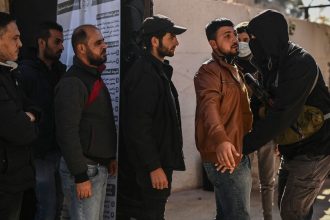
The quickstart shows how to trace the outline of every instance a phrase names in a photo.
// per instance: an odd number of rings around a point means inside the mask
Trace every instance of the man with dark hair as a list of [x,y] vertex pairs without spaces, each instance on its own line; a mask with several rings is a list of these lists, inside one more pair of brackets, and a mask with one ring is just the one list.
[[[264,220],[272,220],[272,215],[274,195],[275,175],[275,151],[276,147],[275,143],[271,139],[265,146],[261,148],[257,151],[258,165],[258,169],[260,186],[262,206],[263,212]],[[240,69],[243,74],[250,74],[257,79],[259,74],[256,68],[249,62],[252,57],[251,51],[249,45],[250,38],[247,31],[248,22],[242,22],[235,26],[238,35],[239,47],[239,53],[236,62],[237,65]],[[251,163],[252,163],[255,157],[254,152],[249,155]],[[253,111],[253,104],[251,108],[254,114],[258,114]],[[259,117],[254,117],[255,120]],[[251,99],[254,101],[256,99]]]
[[76,220],[83,220],[88,219],[99,220],[103,219],[103,214],[107,183],[108,173],[111,175],[116,175],[116,148],[117,138],[111,100],[109,92],[101,77],[102,71],[106,68],[105,63],[107,59],[107,46],[99,29],[92,25],[82,25],[75,29],[72,36],[72,43],[75,53],[73,60],[73,64],[55,88],[55,113],[57,140],[63,156],[60,162],[60,171],[65,200],[70,200],[69,211],[70,218]]
[[185,170],[182,148],[182,138],[180,110],[177,91],[171,79],[174,70],[165,59],[166,56],[172,57],[178,44],[177,35],[185,32],[186,28],[175,25],[170,19],[162,15],[155,15],[144,20],[142,30],[146,48],[145,54],[134,63],[131,69],[127,74],[123,85],[122,96],[121,125],[122,136],[120,149],[118,193],[118,219],[127,220],[133,217],[139,220],[164,220],[165,206],[171,190],[172,174],[174,170]]
[[40,25],[36,38],[37,44],[37,54],[34,58],[21,61],[19,66],[23,77],[23,87],[28,97],[43,110],[43,116],[39,124],[40,132],[38,138],[32,145],[35,159],[36,181],[36,193],[37,203],[36,220],[53,220],[59,216],[62,200],[60,182],[58,170],[60,155],[59,148],[56,141],[55,130],[54,105],[53,106],[54,96],[54,89],[60,78],[65,72],[66,66],[59,61],[63,48],[63,28],[58,24],[54,22],[45,22]]
[[[330,96],[319,68],[312,56],[302,48],[289,41],[288,25],[284,16],[275,10],[268,10],[259,14],[249,22],[248,31],[250,38],[249,45],[253,55],[253,60],[262,76],[261,84],[272,100],[267,106],[266,114],[258,120],[254,121],[252,130],[244,138],[244,153],[247,154],[256,150],[273,138],[279,145],[279,150],[282,156],[281,168],[287,172],[285,179],[285,189],[278,192],[282,195],[280,209],[282,219],[291,220],[312,219],[310,213],[313,203],[329,173],[330,167]],[[278,178],[283,179],[282,174]]]
[[6,13],[0,12],[0,216],[1,220],[18,220],[20,217],[24,192],[34,187],[35,180],[31,155],[31,149],[29,145],[37,136],[36,122],[40,116],[39,110],[30,103],[24,94],[21,88],[21,83],[19,80],[19,73],[17,70],[17,64],[12,61],[17,61],[19,49],[22,45],[20,38],[20,33],[14,19]]
[[[212,58],[204,63],[197,72],[194,79],[197,103],[195,121],[195,133],[196,145],[201,155],[205,170],[210,180],[214,186],[217,211],[216,220],[250,220],[250,207],[251,177],[249,157],[242,156],[243,136],[250,130],[252,122],[252,115],[249,106],[249,102],[247,90],[237,68],[233,62],[238,53],[238,45],[237,34],[231,21],[225,18],[212,20],[206,27],[206,35],[209,43],[212,49]],[[225,164],[229,168],[229,172],[224,168]]]

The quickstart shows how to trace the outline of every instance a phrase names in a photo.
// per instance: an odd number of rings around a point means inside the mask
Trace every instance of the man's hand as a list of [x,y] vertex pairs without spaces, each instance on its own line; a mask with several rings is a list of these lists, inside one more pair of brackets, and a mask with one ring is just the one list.
[[224,173],[227,169],[231,175],[234,171],[234,168],[229,168],[224,165],[220,164],[215,164],[216,170],[222,172],[220,173]]
[[76,186],[77,196],[79,199],[83,199],[88,198],[92,196],[92,188],[91,181],[89,180],[81,183],[77,183]]
[[31,122],[35,122],[36,121],[36,117],[30,112],[25,112],[28,117],[29,117]]
[[234,169],[236,165],[235,162],[234,156],[239,157],[240,155],[236,150],[234,146],[229,142],[223,142],[216,147],[216,154],[220,165],[224,165],[225,166],[229,169]]
[[108,171],[110,176],[116,176],[117,174],[118,167],[117,160],[111,160],[110,164],[108,166]]
[[152,187],[156,189],[161,190],[165,188],[168,188],[168,181],[163,169],[161,168],[157,168],[159,169],[153,170],[154,171],[150,172],[150,176],[152,184]]

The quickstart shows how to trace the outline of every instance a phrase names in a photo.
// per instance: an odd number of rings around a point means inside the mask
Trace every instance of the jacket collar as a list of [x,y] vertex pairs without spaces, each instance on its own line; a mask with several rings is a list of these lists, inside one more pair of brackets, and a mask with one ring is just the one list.
[[36,59],[36,63],[38,67],[40,67],[44,70],[46,69],[48,71],[65,71],[66,69],[66,65],[62,63],[59,61],[54,62],[51,67],[51,68],[50,70],[44,61],[42,61],[38,56]]
[[101,74],[106,67],[105,64],[100,65],[98,68],[91,67],[84,64],[78,57],[74,56],[73,59],[73,65],[75,65],[79,67],[80,68],[81,68],[95,76],[100,77],[101,75]]
[[216,53],[212,52],[212,58],[220,65],[228,69],[229,70],[231,71],[229,72],[236,71],[237,71],[237,68],[235,64],[231,64],[227,62],[224,56],[217,55]]
[[227,63],[225,57],[221,56],[218,55],[213,52],[212,55],[213,58],[219,65],[220,66],[226,69],[234,80],[240,85],[243,86],[243,78],[244,77],[240,76],[237,66],[234,63],[232,64]]
[[11,61],[7,61],[4,63],[5,62],[0,62],[0,67],[6,69],[10,71],[12,71],[16,69],[17,69],[18,65],[16,62]]
[[166,78],[169,80],[171,80],[173,73],[173,67],[170,65],[168,60],[164,60],[164,62],[161,61],[154,56],[150,53],[145,53],[146,57],[150,60],[154,67],[156,67],[158,73],[160,74],[164,73]]

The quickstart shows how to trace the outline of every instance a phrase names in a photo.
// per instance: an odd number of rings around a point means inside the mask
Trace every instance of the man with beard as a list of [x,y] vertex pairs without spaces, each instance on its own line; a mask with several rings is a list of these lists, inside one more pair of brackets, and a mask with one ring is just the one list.
[[61,208],[62,196],[62,191],[60,186],[59,171],[60,152],[56,141],[55,132],[54,105],[53,106],[54,96],[54,89],[60,78],[65,72],[66,66],[59,61],[63,48],[63,28],[58,24],[54,22],[45,22],[40,25],[36,39],[38,52],[36,58],[21,61],[19,66],[23,77],[23,87],[28,97],[43,110],[43,115],[39,125],[39,135],[37,140],[30,145],[33,147],[36,176],[36,193],[37,203],[36,220],[53,220],[59,216],[59,212]]
[[[231,21],[225,18],[212,20],[206,27],[206,35],[209,43],[213,51],[212,58],[204,63],[197,72],[194,79],[197,103],[195,119],[195,135],[196,145],[201,155],[204,167],[209,178],[214,186],[217,212],[216,219],[227,220],[250,220],[250,203],[251,179],[250,164],[248,156],[242,156],[243,136],[250,130],[252,122],[252,114],[249,107],[249,100],[247,90],[237,68],[233,62],[238,53],[238,43],[237,34]],[[225,166],[230,169],[226,170]]]
[[144,20],[142,30],[145,47],[145,54],[135,62],[127,74],[123,85],[122,96],[121,127],[122,136],[119,155],[119,172],[118,219],[127,220],[133,217],[139,220],[163,220],[166,202],[170,194],[173,170],[185,170],[182,148],[182,136],[179,104],[177,91],[172,81],[173,68],[165,58],[174,56],[175,49],[179,44],[176,36],[185,32],[186,28],[175,25],[170,19],[162,15],[155,15]]
[[23,219],[30,220],[30,216],[22,215],[23,201],[27,191],[34,187],[35,182],[30,143],[37,138],[37,126],[36,122],[39,121],[40,115],[39,110],[29,102],[22,90],[16,63],[19,51],[22,45],[20,38],[20,34],[15,21],[9,14],[0,12],[0,216],[1,220],[16,220]]
[[65,201],[72,201],[69,205],[69,214],[71,219],[79,220],[90,219],[96,220],[103,219],[103,213],[108,174],[115,175],[116,171],[116,131],[110,95],[101,77],[101,73],[105,68],[105,63],[107,59],[107,55],[106,50],[107,46],[99,29],[92,25],[82,25],[75,29],[72,36],[72,45],[75,55],[73,58],[73,64],[55,88],[55,113],[57,140],[63,156],[60,162],[60,172]]
[[[259,148],[273,138],[279,144],[279,150],[282,156],[281,169],[279,181],[285,184],[279,191],[281,195],[280,212],[283,220],[294,220],[311,219],[312,205],[330,171],[330,113],[330,96],[319,68],[312,56],[302,48],[289,41],[288,26],[284,16],[276,11],[268,10],[258,15],[249,22],[248,29],[250,40],[249,45],[254,58],[253,60],[261,73],[262,79],[260,83],[269,94],[273,104],[267,106],[266,114],[254,123],[251,132],[244,137],[244,153],[247,154]],[[287,174],[282,176],[283,170]]]

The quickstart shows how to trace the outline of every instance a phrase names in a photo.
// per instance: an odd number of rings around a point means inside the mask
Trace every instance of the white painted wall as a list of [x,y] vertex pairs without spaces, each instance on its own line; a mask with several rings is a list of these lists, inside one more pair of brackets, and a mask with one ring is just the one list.
[[[194,138],[194,118],[196,102],[193,81],[194,75],[202,63],[210,57],[211,49],[207,42],[204,30],[206,24],[215,18],[222,17],[226,17],[232,20],[236,24],[242,21],[251,20],[261,9],[252,8],[244,5],[224,2],[220,0],[154,0],[154,13],[164,14],[174,20],[176,24],[189,28],[184,34],[178,36],[180,44],[177,49],[174,57],[170,59],[174,69],[174,73],[173,80],[179,92],[183,129],[184,153],[187,170],[184,172],[175,172],[173,180],[173,190],[179,190],[200,187],[202,182],[201,173],[201,163],[199,154],[196,149]],[[304,21],[289,18],[296,26],[292,40],[305,48],[315,57],[321,68],[327,83],[329,78],[329,68],[327,64],[330,60],[330,27],[324,25],[314,24]]]

